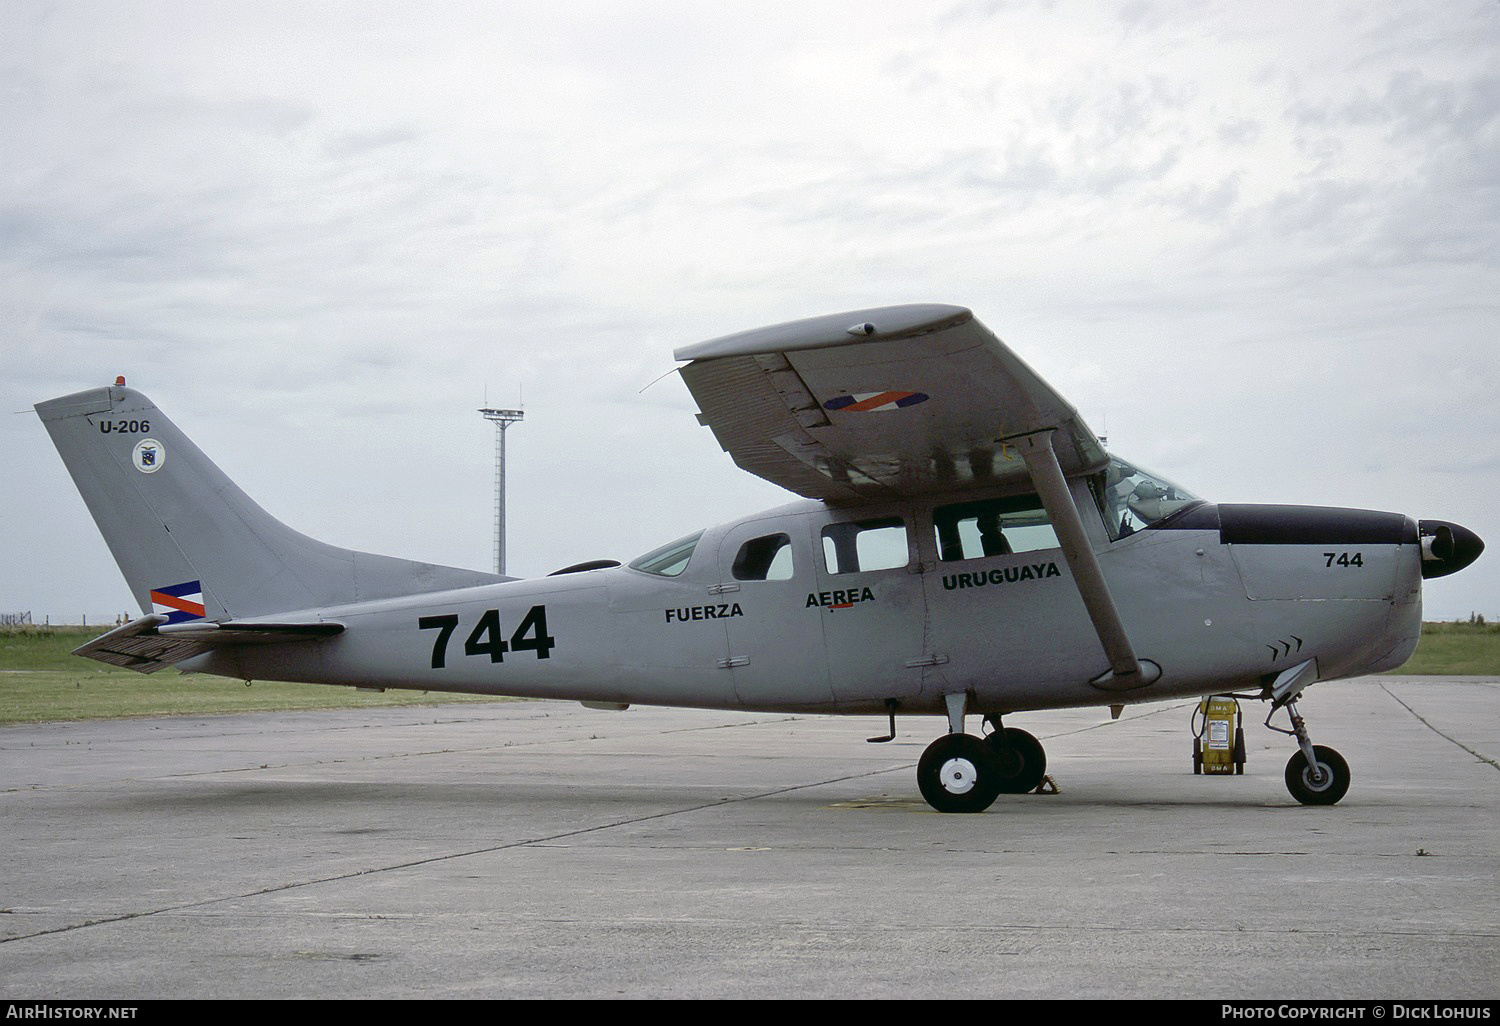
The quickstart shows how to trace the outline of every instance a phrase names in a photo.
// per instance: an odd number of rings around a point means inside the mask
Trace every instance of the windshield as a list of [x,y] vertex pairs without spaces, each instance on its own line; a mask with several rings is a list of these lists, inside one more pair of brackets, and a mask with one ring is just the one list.
[[1198,497],[1165,479],[1114,456],[1102,476],[1094,479],[1106,525],[1112,539],[1118,540],[1150,526],[1199,501]]
[[680,575],[686,568],[703,531],[698,532],[651,551],[627,564],[633,569],[662,576],[673,577]]

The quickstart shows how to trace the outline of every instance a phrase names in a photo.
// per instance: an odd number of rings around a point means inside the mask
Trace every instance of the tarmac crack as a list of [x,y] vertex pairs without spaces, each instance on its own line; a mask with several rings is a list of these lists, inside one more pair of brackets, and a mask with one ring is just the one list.
[[1410,705],[1394,693],[1383,682],[1379,685],[1384,692],[1401,706],[1414,718],[1436,734],[1467,753],[1480,762],[1486,764],[1500,772],[1500,761],[1487,757],[1466,745],[1437,727],[1425,718]]

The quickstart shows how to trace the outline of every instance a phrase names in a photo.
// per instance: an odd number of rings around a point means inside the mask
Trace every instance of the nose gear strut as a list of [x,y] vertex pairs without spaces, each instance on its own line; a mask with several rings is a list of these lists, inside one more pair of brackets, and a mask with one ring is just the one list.
[[[1297,801],[1305,805],[1331,805],[1337,803],[1346,794],[1350,784],[1350,771],[1346,762],[1338,752],[1330,747],[1312,744],[1304,719],[1298,712],[1295,696],[1289,696],[1283,701],[1275,701],[1264,725],[1270,729],[1296,738],[1299,748],[1288,761],[1285,771],[1285,782],[1289,792]],[[1271,725],[1270,719],[1283,704],[1287,709],[1291,724],[1291,730]]]

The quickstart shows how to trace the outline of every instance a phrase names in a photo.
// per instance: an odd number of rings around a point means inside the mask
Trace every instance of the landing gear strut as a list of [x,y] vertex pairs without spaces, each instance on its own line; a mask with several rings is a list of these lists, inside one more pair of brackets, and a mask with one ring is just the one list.
[[1285,781],[1290,794],[1303,805],[1332,805],[1341,800],[1349,788],[1351,775],[1347,763],[1337,751],[1329,747],[1311,744],[1304,719],[1298,714],[1294,700],[1287,703],[1293,730],[1284,732],[1296,737],[1300,748],[1288,761],[1285,771]]
[[[1297,801],[1305,805],[1334,805],[1348,792],[1351,776],[1347,763],[1339,753],[1330,747],[1312,744],[1304,720],[1298,712],[1294,694],[1282,700],[1274,701],[1265,725],[1270,729],[1295,737],[1299,747],[1289,760],[1285,770],[1285,782],[1289,792]],[[1290,730],[1273,726],[1269,720],[1283,704],[1287,708],[1292,726]]]
[[[1343,798],[1350,786],[1350,771],[1344,758],[1332,748],[1312,745],[1304,720],[1297,711],[1297,700],[1302,690],[1317,679],[1317,666],[1315,660],[1309,660],[1281,672],[1259,697],[1271,700],[1271,711],[1264,724],[1270,729],[1296,738],[1299,749],[1290,759],[1285,769],[1285,783],[1292,797],[1304,805],[1333,805]],[[1272,726],[1271,717],[1282,707],[1287,708],[1291,723],[1291,730]]]

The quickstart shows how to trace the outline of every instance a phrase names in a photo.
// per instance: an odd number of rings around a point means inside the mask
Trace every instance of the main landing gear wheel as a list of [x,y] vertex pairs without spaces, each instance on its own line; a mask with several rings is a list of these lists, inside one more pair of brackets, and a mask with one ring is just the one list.
[[947,813],[979,813],[987,809],[998,796],[1002,775],[991,747],[982,739],[965,733],[950,733],[939,738],[927,747],[918,763],[917,780],[923,797],[937,811]]
[[1333,805],[1342,799],[1350,786],[1350,771],[1346,762],[1335,749],[1314,745],[1315,764],[1310,765],[1303,750],[1296,751],[1289,760],[1285,772],[1286,785],[1293,798],[1305,805]]
[[1043,746],[1034,736],[1019,728],[1003,728],[992,732],[984,739],[995,758],[999,775],[997,792],[1007,794],[1024,794],[1035,790],[1042,782],[1046,769],[1046,756]]

